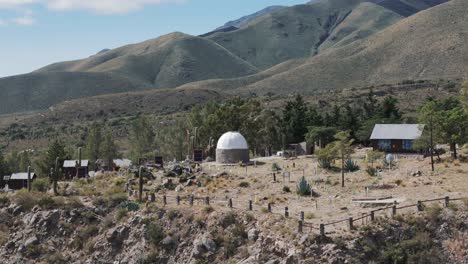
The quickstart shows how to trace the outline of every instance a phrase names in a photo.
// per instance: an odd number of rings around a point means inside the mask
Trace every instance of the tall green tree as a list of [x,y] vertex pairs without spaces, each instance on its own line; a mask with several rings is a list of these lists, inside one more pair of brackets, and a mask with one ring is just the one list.
[[101,152],[101,145],[103,141],[103,138],[102,129],[101,125],[97,123],[93,123],[90,128],[89,133],[86,139],[85,145],[85,149],[84,153],[87,158],[89,159],[89,163],[92,170],[94,170],[96,165],[96,161],[100,158]]
[[349,158],[349,156],[353,153],[353,149],[352,145],[354,141],[351,137],[349,132],[347,131],[338,132],[335,136],[336,141],[332,142],[333,146],[334,152],[341,161],[342,186],[343,187],[345,187],[345,178],[344,174],[345,170],[345,159]]
[[457,158],[457,153],[456,144],[463,144],[467,142],[468,113],[463,108],[460,102],[452,98],[442,102],[438,101],[429,101],[419,110],[419,119],[421,123],[429,124],[432,119],[434,140],[437,143],[449,143],[453,158]]
[[283,132],[286,138],[287,143],[298,143],[304,141],[304,136],[307,131],[306,115],[307,107],[301,95],[297,95],[294,101],[288,101],[283,110]]
[[105,131],[103,142],[102,141],[100,153],[101,153],[101,158],[105,160],[108,165],[108,169],[112,171],[113,164],[113,160],[118,157],[118,148],[113,137],[112,131],[108,128]]
[[315,126],[310,126],[306,135],[305,136],[306,140],[309,144],[313,144],[318,143],[321,148],[323,148],[334,140],[334,136],[337,132],[337,129],[333,127]]
[[398,101],[395,97],[391,96],[387,96],[382,103],[381,110],[380,108],[380,113],[383,118],[396,120],[400,120],[401,118],[401,114],[399,109],[397,105]]
[[365,114],[367,118],[370,118],[376,115],[377,114],[380,107],[379,103],[374,93],[373,89],[370,89],[369,93],[368,94],[364,103],[363,102],[363,107]]
[[[58,180],[62,177],[63,173],[62,169],[63,162],[67,159],[67,155],[64,144],[58,140],[56,140],[49,144],[48,150],[40,157],[37,163],[36,167],[42,175],[49,175],[50,180],[53,184],[53,189],[55,194],[58,194],[57,188],[57,184]],[[54,173],[50,174],[52,168]]]
[[3,177],[9,174],[9,172],[6,161],[4,157],[3,152],[0,151],[0,187],[3,187],[4,184]]
[[[167,124],[163,127],[158,127],[156,135],[157,149],[159,154],[169,159],[184,160],[187,154],[188,145],[186,135],[187,126],[185,120],[181,118],[174,120],[171,124]],[[197,148],[197,146],[194,147]]]
[[134,162],[137,163],[140,158],[151,158],[154,153],[155,138],[155,134],[153,128],[148,119],[144,116],[140,116],[133,124],[130,141],[131,141],[132,149],[131,155]]

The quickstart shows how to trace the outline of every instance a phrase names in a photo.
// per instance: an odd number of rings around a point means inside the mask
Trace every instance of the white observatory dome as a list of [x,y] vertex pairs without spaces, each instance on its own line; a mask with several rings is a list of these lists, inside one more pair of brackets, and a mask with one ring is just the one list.
[[217,144],[217,149],[224,150],[230,150],[234,149],[239,150],[243,150],[248,149],[248,145],[246,139],[238,132],[227,132],[220,137]]

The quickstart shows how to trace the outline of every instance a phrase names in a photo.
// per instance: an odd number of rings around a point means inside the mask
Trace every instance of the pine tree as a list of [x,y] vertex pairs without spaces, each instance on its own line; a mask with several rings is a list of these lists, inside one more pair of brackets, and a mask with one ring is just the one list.
[[94,170],[97,159],[99,159],[101,154],[101,145],[103,141],[102,130],[102,126],[96,123],[93,123],[90,129],[90,131],[86,139],[85,148],[85,157],[89,158],[90,170]]
[[297,95],[294,101],[289,101],[286,105],[283,110],[283,132],[286,137],[287,143],[297,143],[302,142],[307,131],[306,116],[307,107],[301,95]]
[[146,158],[153,154],[154,148],[155,133],[153,132],[153,128],[145,116],[141,116],[134,122],[130,140],[133,148],[131,155],[134,162],[136,163],[142,158]]
[[113,166],[113,159],[117,157],[118,157],[118,149],[113,137],[112,132],[110,129],[106,129],[103,142],[102,141],[101,147],[100,154],[101,152],[101,157],[105,160],[108,165],[108,170],[112,170]]

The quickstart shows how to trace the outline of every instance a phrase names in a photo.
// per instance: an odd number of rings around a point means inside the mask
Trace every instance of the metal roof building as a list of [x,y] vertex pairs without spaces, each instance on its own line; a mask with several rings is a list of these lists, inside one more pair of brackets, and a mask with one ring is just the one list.
[[385,139],[395,139],[410,140],[414,140],[418,138],[422,135],[424,129],[424,125],[420,124],[376,124],[374,128],[370,140]]
[[[63,166],[65,168],[75,168],[76,164],[77,164],[78,160],[65,160]],[[81,160],[81,167],[88,167],[89,161],[87,160]]]

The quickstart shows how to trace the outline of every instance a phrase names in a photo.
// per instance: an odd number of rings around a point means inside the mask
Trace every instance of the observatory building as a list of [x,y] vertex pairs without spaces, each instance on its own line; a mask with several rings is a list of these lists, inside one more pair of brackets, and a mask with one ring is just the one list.
[[216,155],[216,159],[217,163],[224,164],[235,164],[241,162],[245,163],[249,162],[249,150],[247,142],[245,138],[238,132],[227,132],[220,137],[217,144]]

